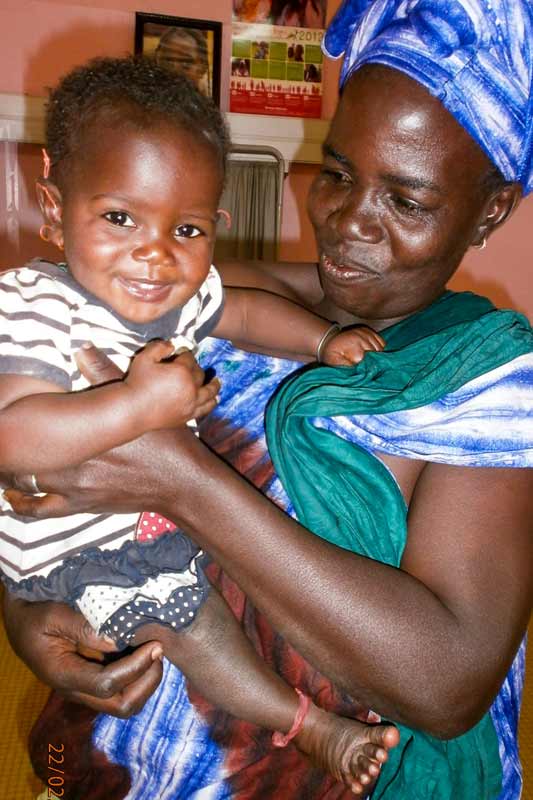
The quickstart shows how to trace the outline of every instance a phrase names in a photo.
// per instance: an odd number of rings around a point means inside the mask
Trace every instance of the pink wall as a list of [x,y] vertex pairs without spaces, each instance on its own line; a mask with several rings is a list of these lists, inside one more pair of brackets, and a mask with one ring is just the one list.
[[[54,84],[61,75],[73,66],[97,55],[123,55],[133,50],[135,10],[179,16],[190,17],[191,3],[186,0],[160,0],[140,3],[136,0],[45,0],[3,0],[0,15],[1,46],[0,51],[0,92],[20,92],[32,95],[44,95],[47,87]],[[231,0],[204,0],[194,4],[194,18],[209,19],[229,23],[231,19]],[[222,63],[229,63],[231,43],[230,25],[224,27]],[[223,70],[222,96],[226,100],[228,92],[229,74]]]
[[499,307],[511,307],[524,312],[533,322],[533,298],[531,229],[533,218],[533,196],[524,199],[510,220],[489,239],[486,249],[482,250],[471,248],[450,284],[450,288],[457,290],[473,290],[490,297]]
[[[133,50],[134,12],[141,6],[143,11],[191,17],[191,3],[187,0],[146,0],[142,4],[135,0],[3,0],[0,12],[0,91],[40,95],[73,65],[99,54],[121,55]],[[509,223],[491,239],[486,250],[470,252],[452,284],[456,288],[472,288],[487,294],[499,304],[513,306],[533,316],[533,292],[530,287],[529,244],[533,201],[525,200]],[[8,214],[4,192],[0,192],[0,267],[12,266],[35,254],[54,256],[38,238],[39,216],[33,197],[33,183],[40,170],[40,155],[37,147],[23,145],[19,147],[19,188],[18,239],[5,236]],[[309,165],[292,165],[286,182],[283,214],[281,255],[285,260],[300,261],[313,260],[316,256],[312,233],[305,212],[305,197],[317,168]],[[218,20],[224,23],[222,65],[229,63],[231,42],[230,38],[231,0],[205,0],[194,5],[194,15],[199,18]],[[331,118],[336,103],[338,63],[330,62],[324,72],[323,118]],[[0,188],[5,185],[7,145],[0,142]],[[222,68],[222,107],[227,109],[228,73]],[[341,0],[328,0],[328,18],[332,15]]]
[[293,164],[290,168],[289,173],[285,180],[280,253],[280,259],[288,261],[316,261],[316,250],[313,231],[306,212],[306,200],[308,191],[313,179],[320,169],[317,165]]

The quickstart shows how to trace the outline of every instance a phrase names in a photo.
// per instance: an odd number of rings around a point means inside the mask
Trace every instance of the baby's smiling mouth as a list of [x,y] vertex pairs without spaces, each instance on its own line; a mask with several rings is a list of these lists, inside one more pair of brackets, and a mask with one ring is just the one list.
[[145,302],[158,302],[167,297],[172,288],[172,284],[165,282],[152,281],[144,279],[130,278],[121,277],[118,279],[121,286],[132,296]]

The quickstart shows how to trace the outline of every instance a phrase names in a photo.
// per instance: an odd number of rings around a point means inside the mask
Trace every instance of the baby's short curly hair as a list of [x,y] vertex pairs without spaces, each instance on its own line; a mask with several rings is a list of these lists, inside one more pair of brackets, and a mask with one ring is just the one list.
[[46,109],[46,146],[51,164],[50,177],[60,185],[64,184],[72,157],[80,147],[87,129],[108,117],[118,124],[124,118],[149,127],[156,119],[166,120],[180,128],[205,137],[219,156],[223,174],[230,141],[228,129],[221,113],[212,100],[201,93],[189,79],[157,65],[154,60],[146,58],[126,57],[122,58],[96,58],[68,73],[50,93]]

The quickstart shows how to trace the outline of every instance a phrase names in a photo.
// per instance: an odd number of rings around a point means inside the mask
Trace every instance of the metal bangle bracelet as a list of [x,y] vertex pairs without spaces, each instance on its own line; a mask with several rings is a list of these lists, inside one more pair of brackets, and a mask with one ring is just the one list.
[[34,494],[42,494],[42,492],[38,485],[35,474],[31,473],[28,477],[31,488],[31,492]]
[[319,342],[317,346],[316,353],[316,358],[317,362],[322,363],[322,358],[323,352],[329,340],[339,333],[341,331],[341,327],[338,323],[334,322],[325,332]]

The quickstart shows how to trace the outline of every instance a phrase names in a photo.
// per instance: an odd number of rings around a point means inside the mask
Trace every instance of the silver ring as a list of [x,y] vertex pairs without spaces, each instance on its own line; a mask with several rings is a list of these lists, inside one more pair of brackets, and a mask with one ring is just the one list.
[[38,485],[35,474],[34,475],[33,473],[29,475],[29,481],[31,488],[33,494],[42,494],[41,490]]

